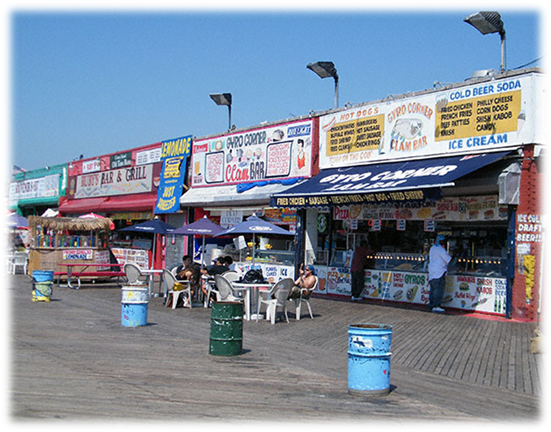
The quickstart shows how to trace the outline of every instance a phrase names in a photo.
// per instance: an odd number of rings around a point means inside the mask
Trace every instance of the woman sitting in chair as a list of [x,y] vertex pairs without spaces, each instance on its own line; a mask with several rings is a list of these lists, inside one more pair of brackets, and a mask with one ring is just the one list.
[[313,265],[305,265],[304,270],[300,269],[301,276],[295,281],[288,298],[291,299],[296,299],[300,297],[301,293],[301,289],[305,289],[310,290],[302,296],[308,298],[312,291],[315,286],[316,282],[315,269]]
[[193,298],[195,295],[196,289],[199,285],[200,281],[200,266],[194,263],[189,255],[185,255],[182,259],[184,263],[176,268],[176,278],[179,280],[185,280],[189,281],[190,285],[190,291]]

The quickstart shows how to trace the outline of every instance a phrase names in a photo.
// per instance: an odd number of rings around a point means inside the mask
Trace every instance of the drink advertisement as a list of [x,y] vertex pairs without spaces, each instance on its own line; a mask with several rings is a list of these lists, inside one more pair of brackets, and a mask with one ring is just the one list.
[[193,143],[192,158],[192,187],[220,185],[227,185],[302,177],[310,177],[312,170],[312,143],[313,121],[309,120],[282,124],[203,140],[198,140]]
[[166,213],[174,213],[180,210],[179,198],[181,197],[186,170],[186,161],[191,151],[192,139],[192,135],[162,142],[161,151],[161,159],[163,164],[159,186],[157,192],[157,201],[155,209],[155,214]]
[[389,100],[385,102],[362,106],[320,117],[320,168],[351,166],[386,160],[441,155],[452,156],[456,153],[467,153],[484,152],[510,147],[528,142],[542,142],[544,131],[537,119],[537,107],[544,103],[543,87],[538,77],[531,75],[519,77],[513,77],[432,92],[422,95]]

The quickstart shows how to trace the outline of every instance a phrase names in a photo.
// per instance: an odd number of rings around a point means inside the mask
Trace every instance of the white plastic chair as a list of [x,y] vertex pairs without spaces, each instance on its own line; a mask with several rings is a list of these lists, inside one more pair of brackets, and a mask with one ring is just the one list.
[[21,267],[23,274],[27,274],[28,264],[28,257],[27,252],[23,251],[16,251],[13,255],[8,263],[9,265],[9,272],[12,274],[17,274],[17,269]]
[[[188,281],[181,281],[176,279],[172,272],[167,269],[163,269],[164,283],[166,284],[167,292],[167,298],[165,304],[165,308],[168,303],[168,297],[171,296],[172,304],[172,309],[175,309],[180,295],[186,293],[189,300],[189,307],[192,308],[191,293],[191,287]],[[174,291],[174,287],[177,282],[185,285],[183,290]]]
[[138,266],[132,263],[127,263],[123,265],[123,270],[127,278],[129,284],[136,285],[145,285],[147,282],[147,275],[143,274]]
[[313,315],[310,303],[310,297],[312,292],[318,288],[319,278],[315,275],[316,281],[312,288],[302,288],[300,292],[300,297],[293,299],[289,300],[295,302],[295,306],[296,320],[300,320],[301,316],[301,306],[303,302],[307,305],[308,309],[311,319],[313,319]]
[[271,290],[263,292],[259,299],[257,319],[258,322],[258,316],[261,310],[262,304],[266,304],[266,320],[270,320],[272,324],[275,324],[277,313],[277,307],[282,307],[286,321],[289,322],[287,313],[286,304],[288,297],[294,283],[293,279],[289,278],[285,278],[276,283]]
[[238,281],[240,276],[239,275],[236,271],[235,271],[230,270],[225,272],[221,275],[224,276],[228,281],[232,282],[234,282]]
[[217,301],[239,301],[244,299],[238,294],[245,290],[238,289],[232,286],[232,284],[225,276],[221,275],[215,275],[215,284],[217,291],[216,293],[217,297]]

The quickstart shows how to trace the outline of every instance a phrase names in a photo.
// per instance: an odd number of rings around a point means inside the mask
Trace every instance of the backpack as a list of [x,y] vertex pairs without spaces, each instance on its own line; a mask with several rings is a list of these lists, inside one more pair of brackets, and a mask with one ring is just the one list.
[[245,283],[264,283],[265,281],[261,269],[250,269],[243,277],[242,282]]

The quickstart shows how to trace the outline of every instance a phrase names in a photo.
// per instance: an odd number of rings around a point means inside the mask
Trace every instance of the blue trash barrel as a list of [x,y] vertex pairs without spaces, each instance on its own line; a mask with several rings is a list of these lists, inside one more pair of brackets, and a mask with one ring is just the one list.
[[51,300],[51,296],[54,277],[54,272],[52,271],[35,270],[32,274],[33,279],[32,300],[34,302],[41,302],[39,301],[50,302]]
[[7,268],[6,264],[2,264],[2,289],[5,289],[6,287],[6,280]]
[[392,326],[383,324],[376,324],[366,323],[349,325],[348,364],[348,393],[357,396],[378,396],[387,395],[390,391],[390,367]]
[[146,326],[147,322],[149,292],[148,288],[141,285],[131,285],[122,287],[121,324],[126,327]]

